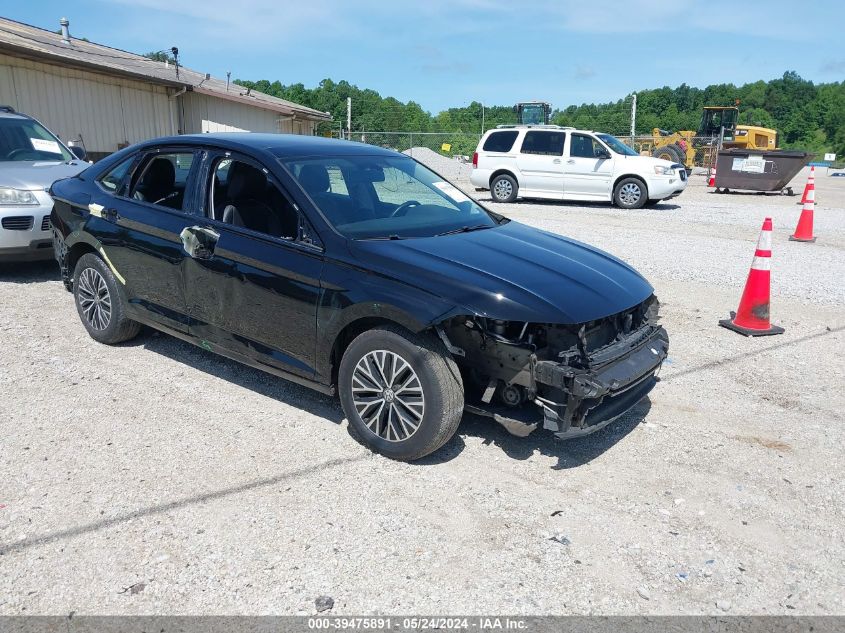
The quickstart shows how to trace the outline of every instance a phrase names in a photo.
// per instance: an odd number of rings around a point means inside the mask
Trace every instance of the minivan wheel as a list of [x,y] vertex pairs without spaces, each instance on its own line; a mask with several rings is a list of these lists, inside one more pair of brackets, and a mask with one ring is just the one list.
[[621,180],[615,187],[614,192],[613,199],[616,205],[625,209],[638,209],[644,206],[648,199],[648,193],[645,184],[637,178],[629,177]]
[[394,459],[408,461],[419,459],[439,449],[455,434],[462,416],[464,400],[463,386],[457,366],[439,339],[429,334],[414,334],[397,326],[386,325],[361,333],[347,348],[341,361],[338,374],[338,389],[343,410],[356,436],[372,450]]
[[101,258],[92,253],[88,253],[79,258],[74,271],[73,292],[78,313],[83,324],[90,336],[99,342],[107,344],[115,344],[134,338],[140,331],[140,324],[127,318],[116,280],[112,272]]
[[508,203],[512,202],[517,199],[518,189],[518,185],[515,179],[511,176],[506,174],[502,174],[493,179],[491,183],[491,196],[495,202]]

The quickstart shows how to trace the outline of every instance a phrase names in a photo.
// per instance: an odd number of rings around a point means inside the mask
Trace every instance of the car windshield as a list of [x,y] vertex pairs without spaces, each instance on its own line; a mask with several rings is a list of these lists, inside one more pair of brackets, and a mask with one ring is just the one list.
[[73,157],[61,144],[56,137],[45,128],[34,120],[10,117],[2,117],[0,121],[0,161],[70,161]]
[[482,208],[454,186],[411,158],[398,156],[370,156],[363,155],[295,159],[281,161],[339,233],[351,239],[399,239],[424,237],[489,228],[499,223],[500,219]]
[[598,138],[608,145],[613,151],[619,154],[633,156],[638,155],[636,151],[612,135],[606,134],[597,134]]

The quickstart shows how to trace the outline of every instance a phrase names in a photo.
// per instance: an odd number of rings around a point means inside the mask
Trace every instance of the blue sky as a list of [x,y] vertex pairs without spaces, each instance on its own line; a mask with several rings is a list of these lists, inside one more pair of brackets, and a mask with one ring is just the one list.
[[526,0],[522,2],[485,0],[296,0],[75,0],[35,0],[3,4],[2,16],[54,30],[63,14],[70,18],[72,35],[139,53],[178,46],[183,64],[222,78],[230,70],[233,78],[277,80],[314,86],[323,78],[342,79],[403,101],[414,100],[431,112],[476,101],[507,106],[521,100],[548,100],[555,106],[616,100],[638,89],[687,84],[700,87],[721,82],[741,83],[778,77],[788,69],[816,82],[845,80],[845,50],[842,46],[845,17],[845,0],[604,0]]

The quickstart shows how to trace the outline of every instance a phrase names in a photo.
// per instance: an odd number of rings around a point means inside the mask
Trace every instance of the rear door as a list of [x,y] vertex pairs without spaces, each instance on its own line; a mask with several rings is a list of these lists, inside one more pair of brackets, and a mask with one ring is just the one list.
[[520,174],[519,179],[520,193],[526,193],[537,194],[543,197],[556,198],[562,198],[564,190],[564,171],[562,162],[566,133],[562,131],[540,130],[530,130],[525,133],[517,158],[517,164]]
[[188,148],[166,147],[146,151],[127,159],[99,178],[87,210],[90,215],[85,228],[100,242],[100,253],[124,286],[131,309],[140,320],[148,319],[187,333],[188,321],[182,275],[183,252],[180,235],[183,229],[196,222],[190,211],[197,179],[197,151]]
[[314,375],[316,336],[316,313],[320,292],[320,277],[323,264],[323,250],[316,235],[288,194],[269,171],[250,157],[222,151],[209,153],[204,165],[201,186],[204,214],[182,235],[187,255],[184,269],[188,310],[192,320],[191,331],[205,346],[253,364],[267,365],[308,378]]
[[[580,133],[571,133],[568,144],[564,175],[564,191],[567,198],[571,196],[580,199],[610,200],[614,162],[613,153],[608,151],[600,141],[591,135]],[[604,158],[603,154],[609,154],[610,158]]]

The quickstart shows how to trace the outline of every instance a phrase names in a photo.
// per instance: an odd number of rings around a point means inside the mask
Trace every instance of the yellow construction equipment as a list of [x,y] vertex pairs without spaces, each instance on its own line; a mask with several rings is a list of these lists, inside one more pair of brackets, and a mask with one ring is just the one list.
[[549,124],[552,109],[550,103],[539,101],[534,101],[530,102],[521,102],[513,106],[513,112],[517,114],[518,124],[527,125],[538,125]]
[[[641,150],[659,158],[681,163],[690,168],[695,165],[712,165],[719,136],[723,132],[722,148],[772,150],[777,149],[778,137],[776,130],[755,126],[737,125],[738,111],[737,106],[704,106],[701,120],[698,131],[686,131],[670,132],[656,128],[652,131],[652,139],[641,145]],[[710,140],[696,146],[693,141],[694,137]]]

